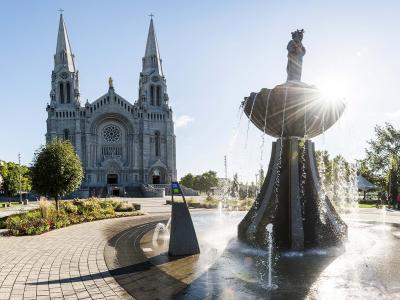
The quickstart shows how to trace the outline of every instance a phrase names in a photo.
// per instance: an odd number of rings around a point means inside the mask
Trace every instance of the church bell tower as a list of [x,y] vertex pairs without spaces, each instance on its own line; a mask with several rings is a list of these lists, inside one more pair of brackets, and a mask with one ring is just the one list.
[[61,12],[59,23],[56,52],[54,56],[54,68],[52,72],[52,80],[50,96],[51,100],[51,106],[56,107],[68,105],[69,106],[79,106],[79,77],[78,70],[76,70],[75,65],[74,56],[72,52],[67,29]]
[[144,57],[142,59],[142,72],[140,73],[139,88],[139,102],[142,106],[159,107],[168,106],[168,98],[166,80],[163,73],[162,65],[162,61],[160,57],[159,49],[154,26],[153,19],[151,18]]

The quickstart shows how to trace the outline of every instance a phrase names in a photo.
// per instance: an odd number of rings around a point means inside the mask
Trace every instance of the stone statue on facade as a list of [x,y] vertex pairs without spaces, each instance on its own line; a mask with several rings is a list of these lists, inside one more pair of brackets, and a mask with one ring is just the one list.
[[109,88],[112,89],[113,87],[113,81],[112,77],[109,77]]
[[291,33],[293,39],[288,43],[287,47],[288,53],[287,76],[287,81],[301,81],[302,66],[303,58],[306,52],[302,42],[304,32],[304,28],[300,30],[297,30]]

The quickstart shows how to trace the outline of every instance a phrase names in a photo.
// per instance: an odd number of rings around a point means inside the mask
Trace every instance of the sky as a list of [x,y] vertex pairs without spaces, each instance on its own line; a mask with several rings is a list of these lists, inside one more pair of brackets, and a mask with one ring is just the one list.
[[189,172],[196,174],[215,169],[220,177],[224,177],[224,155],[228,158],[228,177],[237,172],[241,181],[254,181],[258,168],[267,166],[273,138],[261,134],[244,116],[240,117],[239,106],[244,97],[263,88],[271,88],[286,81],[287,44],[291,37],[290,32],[301,28],[305,29],[303,44],[307,51],[303,63],[303,82],[316,85],[332,95],[346,98],[347,108],[340,121],[322,136],[315,138],[316,148],[326,150],[333,155],[341,154],[351,161],[364,157],[367,141],[373,138],[375,126],[389,122],[400,128],[400,103],[398,95],[400,61],[399,57],[400,41],[398,37],[400,2],[396,1],[208,1],[95,1],[91,0],[45,1],[0,0],[0,7],[0,89],[0,159],[15,162],[20,151],[23,163],[30,164],[35,151],[45,140],[47,114],[45,109],[49,96],[59,17],[58,9],[62,8],[80,78],[81,102],[93,101],[108,90],[108,77],[112,76],[116,92],[132,103],[137,99],[139,74],[144,53],[150,13],[155,15],[154,20],[171,105],[174,112],[177,143],[177,160],[178,178]]

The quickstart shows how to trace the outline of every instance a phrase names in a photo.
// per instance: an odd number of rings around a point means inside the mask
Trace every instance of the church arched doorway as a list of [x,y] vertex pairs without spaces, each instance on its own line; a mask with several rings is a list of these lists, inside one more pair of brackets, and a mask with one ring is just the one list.
[[161,183],[161,179],[159,175],[157,176],[158,175],[153,175],[152,182],[154,184],[159,184]]
[[116,174],[108,174],[107,177],[107,184],[116,184],[114,185],[118,184],[118,175]]
[[161,184],[161,175],[160,170],[156,169],[154,171],[153,169],[152,176],[152,184]]

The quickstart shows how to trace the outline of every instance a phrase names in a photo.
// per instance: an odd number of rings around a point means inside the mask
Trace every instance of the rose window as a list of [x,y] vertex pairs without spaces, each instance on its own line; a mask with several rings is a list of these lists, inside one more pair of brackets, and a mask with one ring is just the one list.
[[103,130],[103,136],[105,141],[111,143],[115,143],[119,141],[121,136],[120,130],[117,126],[113,125],[107,125]]

